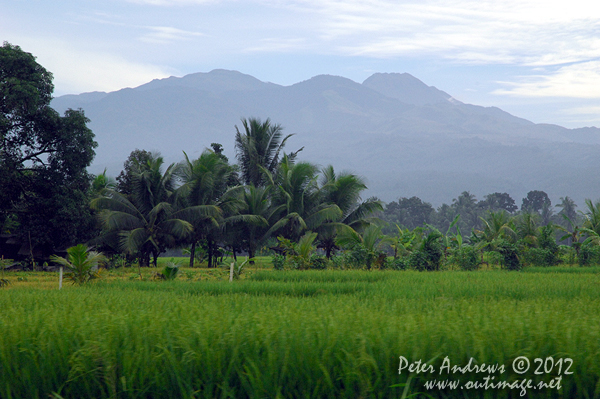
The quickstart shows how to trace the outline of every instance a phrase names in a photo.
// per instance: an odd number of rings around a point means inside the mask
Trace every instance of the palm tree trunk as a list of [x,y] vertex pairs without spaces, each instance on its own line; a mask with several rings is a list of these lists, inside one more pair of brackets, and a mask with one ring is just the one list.
[[208,264],[208,268],[212,268],[214,263],[217,263],[215,262],[214,261],[214,257],[213,240],[209,239],[207,239],[207,246]]
[[249,265],[254,265],[255,263],[253,259],[254,257],[255,249],[254,232],[254,228],[251,228],[251,231],[249,235],[248,244],[248,259],[250,259]]
[[153,259],[153,265],[156,269],[157,267],[157,260],[159,255],[158,251],[152,251]]
[[254,257],[255,250],[252,245],[249,245],[248,252],[248,254],[250,261],[249,263],[252,265],[255,263],[253,259]]
[[195,241],[193,241],[190,248],[190,252],[189,267],[192,268],[194,267],[195,253],[196,246],[197,242]]
[[141,267],[149,267],[150,261],[150,253],[147,251],[143,251],[139,254],[138,259],[138,265]]

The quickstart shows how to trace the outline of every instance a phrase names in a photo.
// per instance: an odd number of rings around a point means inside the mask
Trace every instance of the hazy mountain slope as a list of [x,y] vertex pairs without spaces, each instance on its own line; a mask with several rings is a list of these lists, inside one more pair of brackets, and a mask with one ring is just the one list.
[[407,73],[376,73],[365,80],[362,84],[391,98],[397,99],[408,104],[421,105],[440,103],[444,103],[450,101],[451,97],[450,95],[433,87],[428,86],[418,79]]
[[568,129],[553,125],[538,125],[495,108],[465,104],[407,74],[375,74],[361,84],[342,77],[323,75],[289,86],[283,86],[262,82],[248,75],[233,71],[217,70],[210,72],[152,81],[139,87],[110,93],[87,93],[76,96],[64,96],[53,100],[53,106],[61,112],[68,108],[84,108],[100,145],[92,171],[97,173],[107,166],[109,174],[117,175],[129,153],[136,148],[161,151],[169,162],[181,160],[183,149],[193,158],[213,142],[221,142],[232,161],[235,127],[242,117],[269,118],[283,125],[285,133],[296,133],[285,149],[292,151],[305,146],[300,158],[325,166],[332,163],[337,170],[351,170],[368,178],[370,193],[388,201],[404,196],[416,195],[435,204],[449,202],[464,190],[469,190],[480,198],[485,194],[497,191],[508,191],[518,202],[530,190],[543,189],[555,200],[568,194],[581,204],[584,198],[600,198],[600,178],[597,173],[600,163],[600,130],[596,128]]

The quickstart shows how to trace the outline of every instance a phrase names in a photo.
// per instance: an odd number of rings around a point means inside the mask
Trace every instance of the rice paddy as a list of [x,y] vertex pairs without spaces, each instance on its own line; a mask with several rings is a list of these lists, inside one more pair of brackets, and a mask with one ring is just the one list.
[[[245,278],[228,283],[226,270],[184,269],[176,282],[154,281],[147,269],[141,279],[135,270],[110,271],[100,280],[83,287],[66,286],[59,292],[56,273],[9,273],[10,287],[0,290],[0,398],[340,398],[479,397],[502,398],[525,397],[546,398],[596,397],[600,396],[600,268],[547,268],[522,272],[487,271],[422,273],[409,271],[299,271],[247,270]],[[529,378],[536,384],[561,376],[560,388],[527,389],[523,397],[521,389],[428,387],[427,381],[444,379],[458,380],[462,387],[491,375],[495,382]],[[506,372],[438,375],[446,357],[453,365],[488,364],[505,365]],[[535,374],[536,360],[552,358],[552,365],[560,359],[572,359],[571,375],[550,366],[548,373]],[[399,371],[400,356],[411,362],[428,362],[437,373]],[[513,361],[520,356],[528,357],[532,369],[520,375],[513,370]]]

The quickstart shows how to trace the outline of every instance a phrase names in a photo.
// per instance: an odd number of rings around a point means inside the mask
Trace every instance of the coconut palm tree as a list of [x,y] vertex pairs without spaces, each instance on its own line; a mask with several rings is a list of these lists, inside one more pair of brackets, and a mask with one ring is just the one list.
[[459,226],[463,231],[468,231],[478,227],[479,221],[479,216],[476,196],[467,191],[463,191],[457,198],[453,199],[452,207],[455,211],[455,215],[461,215]]
[[517,237],[526,245],[532,247],[537,247],[538,243],[538,221],[539,215],[536,213],[531,213],[525,212],[520,215],[516,218],[515,225],[515,232],[517,233]]
[[175,182],[175,164],[170,165],[162,174],[163,157],[154,156],[147,163],[142,171],[134,174],[134,189],[130,196],[131,200],[126,196],[114,190],[107,189],[103,196],[91,200],[91,207],[99,211],[99,217],[105,231],[98,240],[108,243],[118,242],[119,249],[130,254],[137,255],[140,266],[148,266],[151,254],[156,267],[158,255],[167,248],[175,245],[176,241],[184,238],[192,232],[193,227],[186,219],[192,214],[208,216],[213,216],[219,212],[215,207],[188,207],[184,209],[180,209],[177,204],[179,199],[174,188]]
[[341,247],[345,247],[352,250],[357,250],[364,253],[366,268],[371,269],[374,261],[379,258],[379,254],[386,255],[379,252],[389,241],[381,232],[381,227],[373,224],[365,228],[362,234],[355,231],[354,229],[350,228],[343,229],[338,235],[335,242]]
[[[208,263],[211,268],[216,245],[215,237],[219,235],[223,220],[228,216],[236,213],[239,201],[230,193],[226,194],[228,189],[227,184],[235,169],[227,163],[223,157],[213,151],[206,149],[197,160],[191,161],[184,151],[185,159],[180,164],[176,172],[182,184],[177,191],[183,207],[194,207],[195,211],[202,208],[202,212],[185,211],[179,213],[183,219],[189,222],[195,228],[187,240],[190,245],[190,267],[193,267],[195,249],[200,240],[206,239],[208,244]],[[210,208],[211,212],[207,212]]]
[[[561,202],[555,206],[561,208],[561,209],[558,213],[567,217],[571,222],[575,222],[577,217],[577,212],[576,210],[577,206],[573,200],[569,196],[561,197],[560,200]],[[567,219],[564,220],[567,221]],[[569,226],[564,226],[567,227]]]
[[102,195],[105,189],[116,189],[116,182],[114,178],[107,176],[106,171],[106,167],[102,173],[94,177],[91,187],[92,193],[92,197],[96,197]]
[[[256,187],[264,186],[267,182],[263,174],[263,169],[274,175],[280,161],[280,155],[286,142],[293,134],[283,137],[283,128],[278,124],[272,124],[269,118],[262,123],[260,119],[252,118],[241,120],[245,132],[241,132],[236,125],[235,146],[236,155],[241,171],[242,178],[245,184],[252,184]],[[297,153],[303,149],[301,149],[289,155],[293,160]]]
[[338,175],[335,172],[333,166],[330,165],[322,170],[321,184],[322,202],[337,205],[342,213],[340,218],[332,222],[328,222],[324,223],[315,229],[318,234],[319,247],[325,250],[326,257],[330,258],[334,249],[338,249],[335,240],[338,231],[346,225],[356,230],[362,230],[374,221],[370,216],[377,212],[383,211],[383,203],[379,200],[375,198],[370,198],[362,202],[359,194],[367,188],[363,179],[356,175],[349,173],[342,173]]
[[590,199],[586,199],[585,202],[588,209],[584,214],[585,220],[583,224],[582,232],[588,236],[584,242],[583,245],[593,244],[600,245],[600,200],[597,200],[594,204]]
[[246,248],[250,259],[254,258],[257,250],[274,232],[273,226],[277,229],[278,215],[284,210],[284,205],[273,206],[271,202],[270,195],[273,186],[263,187],[256,187],[253,185],[248,185],[239,193],[238,197],[241,203],[237,216],[231,217],[225,228],[228,232],[234,232],[234,238]]
[[556,228],[566,233],[559,238],[559,242],[562,241],[567,240],[568,245],[574,246],[577,256],[579,257],[580,248],[582,244],[580,240],[582,233],[581,225],[580,227],[577,222],[570,218],[565,214],[563,212],[562,216],[565,221],[568,225],[565,227],[560,225],[556,225]]
[[297,241],[305,230],[315,230],[324,223],[338,221],[342,216],[342,211],[338,205],[324,201],[323,193],[318,186],[317,181],[318,166],[307,162],[294,163],[288,156],[284,156],[276,175],[272,176],[268,171],[264,170],[272,188],[272,201],[275,206],[282,207],[277,224],[272,227],[283,237]]
[[479,242],[485,243],[484,246],[492,246],[492,243],[500,239],[505,239],[509,241],[514,241],[516,235],[513,224],[511,222],[510,215],[505,211],[504,210],[497,212],[489,212],[486,218],[480,217],[483,227],[481,230],[475,230],[475,234]]
[[101,253],[95,251],[91,251],[85,244],[80,244],[67,249],[67,258],[65,258],[54,255],[50,257],[51,262],[53,262],[65,267],[67,272],[66,271],[65,277],[72,280],[73,283],[81,285],[98,276],[97,272],[99,264],[107,262],[107,258]]
[[589,199],[586,199],[585,202],[588,210],[584,214],[585,220],[583,226],[587,229],[593,230],[600,235],[600,199],[594,203]]

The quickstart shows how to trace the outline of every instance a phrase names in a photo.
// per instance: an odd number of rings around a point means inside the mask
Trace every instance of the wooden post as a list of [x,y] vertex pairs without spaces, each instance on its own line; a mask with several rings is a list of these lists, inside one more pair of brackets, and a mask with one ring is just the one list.
[[63,268],[61,265],[59,273],[59,290],[63,289],[62,288],[63,274]]
[[233,280],[234,270],[234,266],[235,262],[232,262],[230,265],[230,271],[229,282],[232,282]]

